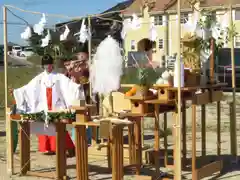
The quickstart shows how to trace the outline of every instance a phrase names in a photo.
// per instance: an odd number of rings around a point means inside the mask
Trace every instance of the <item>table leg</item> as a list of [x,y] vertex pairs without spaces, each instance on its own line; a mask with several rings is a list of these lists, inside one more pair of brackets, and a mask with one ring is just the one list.
[[155,140],[154,147],[154,158],[155,164],[156,172],[158,175],[160,171],[159,168],[160,168],[159,161],[159,147],[160,149],[159,141],[160,137],[159,133],[160,129],[159,124],[159,104],[155,104],[154,106],[155,110],[155,124],[154,128],[155,126],[154,133]]
[[[168,137],[166,134],[164,137],[164,162],[166,168],[168,165]],[[167,126],[168,128],[167,119],[167,113],[164,113],[164,132],[167,132]]]
[[201,117],[202,129],[201,133],[202,139],[202,144],[201,142],[202,146],[202,155],[203,157],[206,156],[206,105],[201,105]]
[[220,156],[221,154],[221,102],[219,102],[221,101],[217,102],[217,155]]
[[123,127],[117,125],[112,128],[113,139],[112,140],[112,179],[115,180],[123,180],[123,145]]
[[62,123],[56,123],[56,171],[57,179],[61,180],[66,178],[66,145],[64,140],[66,139],[66,124]]
[[192,179],[195,180],[197,179],[196,174],[196,105],[192,105]]
[[86,126],[84,125],[80,125],[75,127],[75,135],[76,133],[75,142],[76,160],[77,180],[88,180],[88,149],[86,131]]
[[94,146],[98,145],[97,144],[98,137],[97,134],[97,127],[91,127],[92,134],[92,138],[91,136],[92,140],[91,145]]
[[110,134],[108,138],[108,140],[107,144],[108,142],[107,147],[107,153],[108,167],[110,170],[112,167],[112,134],[110,131]]
[[182,165],[184,166],[186,165],[187,157],[187,129],[186,114],[186,103],[187,102],[183,101],[182,110],[182,150],[183,154],[182,152],[183,158]]
[[30,171],[30,124],[27,122],[22,122],[24,123],[20,123],[20,133],[19,131],[20,139],[20,169],[21,167],[20,174],[23,175],[24,175],[28,172],[26,171]]
[[128,135],[129,151],[129,164],[131,165],[135,163],[136,161],[136,153],[135,155],[136,149],[135,145],[134,130],[134,126],[135,125],[131,124],[129,125],[128,126]]
[[142,163],[142,149],[141,134],[141,116],[139,120],[139,118],[137,118],[134,124],[135,143],[136,149],[136,159],[135,163],[137,164],[136,173],[138,175],[140,175],[140,171]]

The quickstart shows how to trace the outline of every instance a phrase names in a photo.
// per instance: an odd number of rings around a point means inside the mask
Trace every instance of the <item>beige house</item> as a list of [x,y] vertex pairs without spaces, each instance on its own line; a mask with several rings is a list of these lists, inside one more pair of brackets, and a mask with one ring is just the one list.
[[[126,56],[128,56],[128,52],[137,51],[146,51],[148,54],[151,60],[162,64],[162,57],[166,55],[170,56],[175,54],[177,51],[177,12],[176,13],[177,5],[177,0],[157,0],[149,5],[145,5],[143,0],[136,0],[124,11],[123,15],[125,19],[131,18],[133,14],[136,14],[140,20],[141,24],[138,29],[132,29],[128,30],[124,40],[124,44],[126,52]],[[207,9],[212,8],[217,9],[216,13],[216,17],[219,22],[225,21],[229,19],[229,6],[228,1],[224,0],[202,0],[193,7],[189,4],[190,0],[182,1],[182,11],[181,16],[182,30],[182,35],[189,30],[183,25],[188,21],[193,21],[193,10],[200,9]],[[240,0],[232,0],[233,10],[233,18],[237,31],[240,32]],[[151,22],[154,22],[155,28],[156,26],[157,37],[155,41],[151,43],[150,38],[150,34]],[[235,38],[235,47],[240,49],[240,36]]]

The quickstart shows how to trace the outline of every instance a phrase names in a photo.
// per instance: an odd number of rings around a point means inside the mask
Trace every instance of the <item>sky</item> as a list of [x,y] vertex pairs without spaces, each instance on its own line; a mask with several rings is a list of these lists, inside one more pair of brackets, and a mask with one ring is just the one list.
[[[2,11],[2,5],[6,4],[21,8],[25,10],[36,11],[48,14],[58,14],[65,15],[71,17],[76,17],[83,16],[88,14],[92,14],[99,13],[113,6],[118,3],[124,0],[0,0],[1,11]],[[23,45],[27,43],[21,39],[20,35],[26,27],[21,19],[17,18],[9,12],[7,14],[7,21],[13,24],[8,24],[8,42],[12,42]],[[39,22],[41,15],[37,15],[23,12],[10,8],[11,11],[18,16],[26,20],[29,24],[33,25]],[[47,22],[49,26],[53,25],[60,22],[68,21],[68,19],[63,19],[52,17],[47,17]],[[0,15],[0,44],[3,44],[3,13],[1,12]],[[21,25],[15,25],[17,24],[23,24]]]

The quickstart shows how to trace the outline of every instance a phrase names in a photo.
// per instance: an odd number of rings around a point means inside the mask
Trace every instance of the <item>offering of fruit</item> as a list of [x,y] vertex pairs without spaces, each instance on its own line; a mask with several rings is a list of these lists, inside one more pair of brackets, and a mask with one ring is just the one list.
[[136,94],[137,90],[137,88],[136,87],[132,87],[132,88],[124,94],[127,96],[132,96]]
[[10,118],[16,120],[21,120],[21,115],[19,114],[12,114],[11,113]]
[[136,87],[132,87],[130,91],[133,95],[135,95],[137,91],[137,88]]
[[129,91],[128,91],[124,94],[127,96],[132,96],[132,93]]

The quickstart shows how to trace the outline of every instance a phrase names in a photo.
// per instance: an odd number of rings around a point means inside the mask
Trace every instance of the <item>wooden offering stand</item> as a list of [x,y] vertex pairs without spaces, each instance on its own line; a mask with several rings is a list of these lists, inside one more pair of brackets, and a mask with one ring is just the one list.
[[[19,130],[20,155],[20,175],[25,176],[23,175],[31,176],[54,179],[63,180],[67,179],[66,170],[66,150],[65,141],[62,140],[65,139],[66,135],[66,121],[62,122],[55,123],[56,131],[56,173],[50,172],[43,172],[31,171],[30,168],[30,164],[31,160],[30,155],[30,124],[34,121],[26,120],[13,119],[12,118],[9,120],[18,122],[20,127]],[[13,156],[13,151],[12,154],[11,156]]]
[[[200,168],[196,168],[196,106],[201,104],[202,110],[201,114],[202,116],[202,157],[198,160],[201,162],[205,161],[206,157],[206,117],[205,106],[210,103],[217,102],[217,125],[218,129],[217,132],[218,141],[217,143],[218,155],[220,155],[220,139],[221,141],[220,132],[220,102],[223,96],[222,88],[228,84],[222,83],[214,84],[202,86],[197,86],[187,87],[181,88],[182,94],[182,130],[182,137],[183,141],[182,152],[182,161],[183,165],[187,165],[187,161],[186,154],[187,156],[186,135],[186,101],[188,100],[192,102],[192,122],[193,126],[192,131],[192,180],[198,180],[208,176],[211,176],[213,173],[221,171],[222,167],[222,161],[211,162],[210,164],[206,163]],[[154,89],[158,90],[158,95],[156,99],[151,99],[151,98],[147,100],[139,99],[143,104],[140,109],[138,113],[142,115],[147,114],[147,115],[152,113],[148,111],[146,104],[154,104],[155,128],[154,132],[155,136],[155,142],[153,154],[151,155],[155,165],[157,172],[159,172],[159,157],[160,159],[159,150],[159,114],[164,112],[164,128],[167,122],[167,117],[165,112],[174,111],[176,117],[178,113],[177,110],[177,88],[174,87],[154,85]],[[167,143],[167,139],[168,138],[164,137],[164,161],[166,167],[174,169],[176,161],[173,166],[168,164]],[[133,106],[138,99],[135,97],[125,97],[132,100],[132,104]],[[177,127],[173,126],[173,136],[175,131]],[[175,144],[174,149],[175,154],[177,153]],[[195,93],[201,89],[201,93]],[[137,110],[133,108],[134,112]]]
[[[182,128],[183,143],[182,154],[183,165],[186,165],[186,156],[187,152],[186,143],[186,100],[192,101],[192,161],[192,180],[198,180],[208,176],[211,176],[213,173],[221,171],[222,167],[222,161],[211,162],[211,163],[206,165],[201,168],[197,169],[196,166],[196,106],[201,104],[202,108],[202,125],[203,123],[202,132],[202,148],[202,152],[204,159],[206,156],[206,133],[205,126],[206,124],[205,105],[209,103],[217,102],[217,122],[218,131],[217,135],[218,137],[218,155],[220,155],[220,112],[220,102],[223,96],[222,87],[227,85],[223,83],[218,84],[208,85],[204,86],[188,87],[181,88],[182,94],[182,119],[183,123]],[[155,86],[155,88],[161,91],[167,92],[165,97],[159,97],[159,95],[157,100],[150,100],[144,102],[146,103],[157,104],[161,107],[160,105],[165,104],[177,104],[177,88],[171,87],[167,87]],[[164,142],[165,150],[165,166],[174,169],[174,165],[169,166],[167,163],[167,147],[166,142]],[[159,114],[159,108],[155,108],[155,114]],[[157,155],[155,154],[155,162],[158,162],[159,158],[156,157]],[[175,145],[174,147],[174,154],[177,153]],[[203,91],[197,94],[195,93],[199,90]],[[200,157],[199,161],[204,161]],[[175,116],[177,115],[177,111],[175,111]],[[161,96],[164,94],[160,93]],[[175,129],[176,127],[172,127]]]
[[[222,160],[215,161],[209,162],[206,157],[206,105],[210,103],[217,102],[217,155],[220,156],[221,154],[221,103],[220,103],[223,97],[223,93],[221,89],[223,87],[227,85],[223,83],[219,84],[215,84],[205,86],[207,87],[202,87],[202,93],[198,94],[195,95],[192,102],[192,164],[191,162],[192,168],[192,179],[195,180],[199,180],[212,175],[217,172],[221,172],[222,168],[223,168],[223,164]],[[201,167],[197,169],[196,150],[196,108],[197,104],[201,106],[201,111],[202,133],[202,155],[199,161],[201,161]]]
[[[66,124],[71,124],[72,122],[64,120],[60,121],[59,122],[54,124],[56,128],[56,173],[50,172],[43,172],[31,171],[30,168],[30,164],[31,160],[30,155],[30,123],[35,122],[32,120],[20,120],[21,116],[19,115],[11,115],[10,117],[10,121],[14,121],[18,122],[20,127],[19,130],[20,155],[20,175],[25,176],[23,175],[31,176],[54,179],[63,180],[67,179],[67,175],[66,170],[67,170],[66,161],[66,148],[65,141],[62,140],[65,139],[66,135]],[[94,109],[95,105],[87,105],[83,107],[74,107],[72,108],[76,110],[76,118],[79,119],[84,119],[84,121],[87,121],[90,117],[90,115]],[[12,150],[11,154],[12,158],[14,153]]]
[[[79,116],[73,124],[75,126],[76,140],[75,138],[76,148],[76,160],[77,176],[77,180],[89,180],[88,171],[88,147],[86,133],[86,127],[100,127],[100,134],[103,138],[107,138],[111,137],[109,144],[111,154],[108,154],[108,157],[112,156],[111,161],[108,165],[112,170],[112,180],[122,180],[124,175],[123,156],[123,129],[126,125],[130,124],[120,120],[116,122],[117,121],[111,121],[112,119],[111,117],[107,118],[103,118],[94,122],[89,120],[86,113],[87,109],[85,111],[81,108],[76,108],[81,110],[81,114],[84,114],[84,116]],[[104,128],[103,132],[105,133],[101,133]]]
[[[159,156],[159,138],[160,140],[159,131],[160,130],[159,123],[159,113],[162,113],[172,111],[174,107],[172,106],[162,106],[162,108],[160,108],[155,104],[151,105],[151,103],[145,103],[148,101],[152,101],[156,98],[153,94],[152,96],[144,96],[146,97],[138,96],[125,96],[125,98],[130,99],[132,104],[131,113],[125,114],[128,118],[130,120],[134,123],[134,128],[129,127],[129,132],[128,136],[130,137],[134,137],[135,143],[131,140],[129,141],[130,155],[134,153],[133,149],[132,147],[136,146],[136,154],[134,154],[136,158],[134,163],[136,163],[138,168],[142,166],[142,153],[141,124],[141,120],[143,120],[143,117],[155,117],[155,121],[154,136],[155,140],[154,147],[155,156]],[[157,175],[159,174],[159,164],[157,160],[159,158],[154,158],[156,159],[155,164]],[[140,168],[136,169],[136,174],[139,175],[140,173]],[[157,112],[154,112],[154,109],[157,109]],[[122,85],[123,88],[126,85]]]

